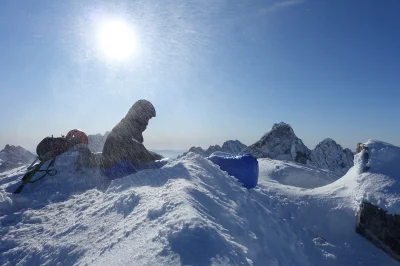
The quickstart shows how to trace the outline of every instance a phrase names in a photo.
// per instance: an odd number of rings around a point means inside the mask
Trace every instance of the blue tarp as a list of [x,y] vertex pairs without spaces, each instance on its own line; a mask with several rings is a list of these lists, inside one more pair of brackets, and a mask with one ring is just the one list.
[[245,154],[234,156],[235,155],[223,154],[220,153],[216,154],[212,154],[208,159],[214,163],[220,166],[221,170],[228,172],[228,174],[237,178],[243,185],[245,187],[249,189],[256,187],[258,181],[259,169],[258,162],[256,158],[249,154]]

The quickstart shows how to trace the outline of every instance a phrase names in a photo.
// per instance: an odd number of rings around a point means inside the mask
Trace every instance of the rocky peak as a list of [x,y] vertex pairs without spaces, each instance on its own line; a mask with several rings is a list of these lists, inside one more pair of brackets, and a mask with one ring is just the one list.
[[202,156],[206,156],[206,151],[205,151],[200,147],[191,147],[188,152],[185,153],[184,155],[188,153],[189,152],[192,152],[198,154]]
[[258,141],[244,150],[244,152],[251,153],[254,157],[259,158],[265,158],[280,159],[291,160],[302,163],[306,163],[309,158],[310,151],[303,143],[295,134],[291,126],[283,122],[272,125],[272,129],[268,132]]
[[7,170],[26,164],[30,163],[34,160],[36,156],[27,150],[20,146],[16,146],[7,144],[4,149],[0,151],[0,172],[3,171]]
[[233,154],[238,154],[246,148],[247,146],[242,143],[238,140],[229,140],[225,142],[224,142],[222,146],[222,150],[225,152],[227,152]]
[[311,157],[308,163],[317,167],[333,171],[339,174],[345,174],[353,165],[353,160],[354,156],[350,149],[343,149],[342,146],[335,142],[333,139],[329,138],[325,139],[316,146],[315,149],[311,151]]
[[188,152],[184,153],[182,156],[186,155],[189,152],[193,152],[200,155],[204,157],[209,157],[212,153],[217,152],[221,152],[233,154],[235,155],[240,153],[241,151],[247,147],[247,146],[242,143],[238,140],[229,140],[225,142],[224,142],[222,146],[222,147],[218,145],[214,145],[210,146],[207,150],[204,150],[200,147],[191,147]]

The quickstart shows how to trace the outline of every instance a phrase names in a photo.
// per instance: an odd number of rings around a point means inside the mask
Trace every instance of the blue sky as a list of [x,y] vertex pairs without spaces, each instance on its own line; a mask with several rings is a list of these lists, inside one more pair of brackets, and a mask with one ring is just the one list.
[[[195,145],[206,147],[230,139],[238,139],[248,145],[254,143],[277,122],[283,121],[291,124],[297,134],[310,149],[329,136],[345,147],[354,149],[357,143],[373,138],[400,145],[400,104],[400,1],[318,1],[314,0],[258,1],[221,0],[217,1],[128,1],[111,3],[96,1],[11,1],[5,0],[0,11],[0,146],[7,144],[21,145],[33,151],[43,137],[51,135],[58,136],[78,127],[89,134],[108,131],[123,117],[134,102],[142,98],[150,100],[157,110],[157,117],[152,119],[144,135],[146,146],[153,149],[185,149]],[[122,61],[106,58],[101,54],[96,34],[101,23],[111,19],[125,21],[134,31],[139,47],[133,56]]]

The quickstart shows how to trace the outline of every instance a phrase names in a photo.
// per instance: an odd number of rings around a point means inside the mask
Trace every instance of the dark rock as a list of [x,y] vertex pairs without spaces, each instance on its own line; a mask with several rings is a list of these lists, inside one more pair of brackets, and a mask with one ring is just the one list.
[[384,210],[372,204],[367,202],[363,202],[360,207],[357,216],[356,232],[366,238],[378,247],[384,251],[395,259],[400,261],[400,215],[395,215],[389,214]]

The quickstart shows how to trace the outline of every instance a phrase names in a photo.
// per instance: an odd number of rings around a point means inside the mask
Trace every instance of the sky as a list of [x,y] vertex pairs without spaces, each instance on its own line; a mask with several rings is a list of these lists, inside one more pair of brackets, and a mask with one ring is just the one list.
[[125,115],[134,102],[145,98],[153,103],[157,113],[144,133],[145,145],[151,149],[187,149],[192,146],[206,147],[236,138],[247,145],[254,143],[276,123],[283,121],[291,125],[297,135],[311,149],[325,138],[332,138],[344,147],[355,149],[357,143],[373,138],[400,146],[400,6],[400,1],[319,0],[247,1],[240,0],[102,1],[22,1],[4,0],[0,12],[0,148],[7,144],[20,145],[32,151],[45,136],[60,136],[75,128],[79,128],[88,134],[103,133],[112,129]]

